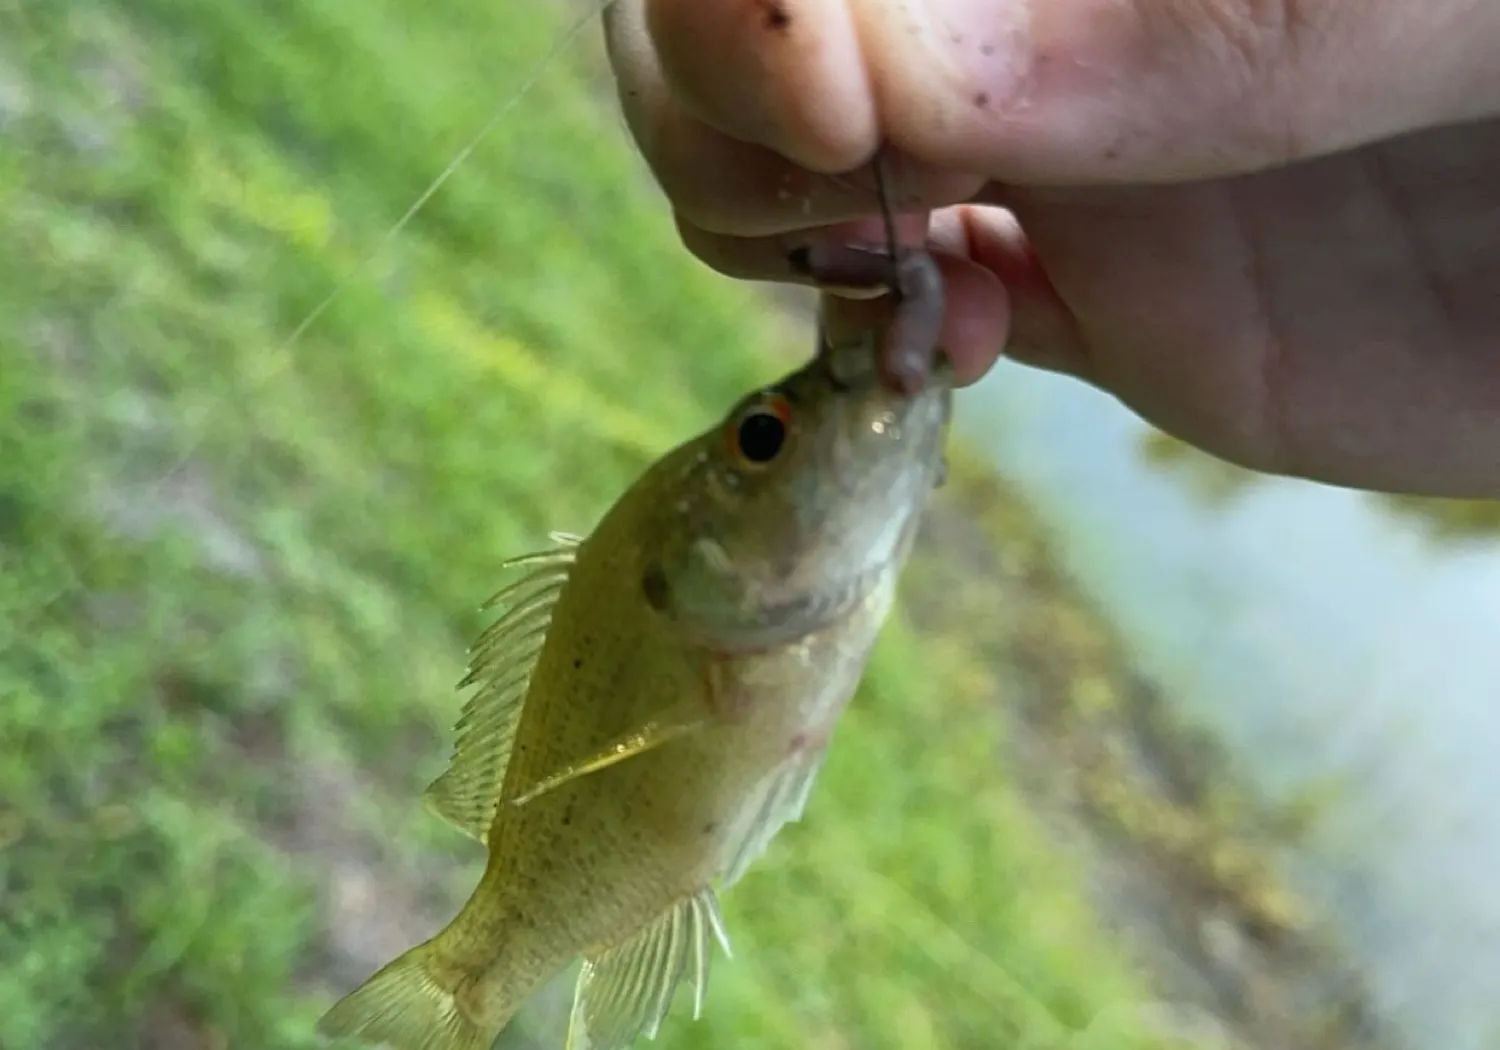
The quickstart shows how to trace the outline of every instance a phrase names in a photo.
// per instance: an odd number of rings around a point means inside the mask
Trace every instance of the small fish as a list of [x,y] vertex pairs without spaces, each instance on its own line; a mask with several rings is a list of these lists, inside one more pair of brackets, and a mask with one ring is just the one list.
[[785,824],[799,818],[837,720],[860,680],[931,492],[941,480],[952,393],[946,363],[936,365],[920,393],[904,397],[880,381],[875,332],[835,347],[822,334],[812,363],[742,400],[718,425],[661,458],[623,495],[586,539],[556,535],[554,548],[508,562],[524,574],[493,599],[506,609],[473,647],[466,685],[478,686],[461,713],[451,765],[425,792],[429,808],[488,847],[488,864],[476,891],[448,927],[386,966],[327,1012],[320,1031],[410,1050],[487,1050],[524,1001],[546,980],[583,957],[568,1033],[568,1050],[615,1050],[656,1032],[684,976],[694,985],[694,1017],[702,1008],[713,940],[730,952],[715,890],[733,885]]

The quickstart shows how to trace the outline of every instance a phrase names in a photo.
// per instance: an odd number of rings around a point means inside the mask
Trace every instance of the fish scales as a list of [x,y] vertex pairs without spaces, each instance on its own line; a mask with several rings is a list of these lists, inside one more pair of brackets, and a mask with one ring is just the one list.
[[321,1030],[407,1050],[486,1050],[536,987],[582,956],[584,960],[568,1034],[568,1050],[619,1050],[641,1034],[654,1035],[684,978],[694,986],[694,1013],[701,1009],[712,945],[730,948],[714,891],[734,884],[787,821],[798,820],[838,718],[855,690],[889,609],[922,510],[941,477],[952,390],[945,364],[914,396],[891,393],[879,382],[873,333],[835,346],[821,336],[814,362],[740,401],[719,424],[661,458],[619,499],[586,540],[559,536],[556,548],[513,562],[524,578],[501,595],[502,614],[471,650],[471,684],[450,766],[426,793],[432,809],[487,846],[488,862],[477,889],[448,927],[388,965],[332,1008]]

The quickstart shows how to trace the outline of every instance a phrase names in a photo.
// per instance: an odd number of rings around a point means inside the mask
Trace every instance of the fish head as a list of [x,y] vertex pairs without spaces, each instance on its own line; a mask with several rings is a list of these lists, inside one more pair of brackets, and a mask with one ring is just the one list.
[[649,605],[701,644],[722,652],[753,651],[791,642],[840,618],[903,562],[922,511],[944,471],[944,450],[951,411],[952,381],[946,362],[939,364],[922,391],[909,396],[886,389],[877,375],[874,332],[835,345],[820,336],[820,350],[813,362],[742,399],[717,425],[683,448],[679,471],[661,495],[642,580]]

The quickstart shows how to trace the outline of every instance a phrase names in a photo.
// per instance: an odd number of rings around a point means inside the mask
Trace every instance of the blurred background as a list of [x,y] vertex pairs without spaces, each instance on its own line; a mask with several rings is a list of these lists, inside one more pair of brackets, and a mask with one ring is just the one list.
[[[586,531],[643,465],[812,349],[804,299],[719,278],[688,258],[616,112],[592,24],[396,237],[391,226],[549,54],[584,7],[561,0],[0,0],[0,1044],[6,1050],[304,1048],[329,1001],[445,922],[478,879],[479,848],[425,813],[417,796],[447,760],[464,656],[501,560],[540,545],[549,529]],[[724,901],[737,955],[717,965],[703,1021],[679,1005],[657,1042],[672,1047],[847,1050],[1500,1049],[1500,655],[1500,558],[1495,507],[1386,499],[1248,476],[1152,434],[1106,398],[1071,382],[1004,367],[961,397],[952,479],[932,510],[896,616],[837,738],[806,815]],[[561,975],[502,1038],[501,1047],[561,1047],[571,974]]]

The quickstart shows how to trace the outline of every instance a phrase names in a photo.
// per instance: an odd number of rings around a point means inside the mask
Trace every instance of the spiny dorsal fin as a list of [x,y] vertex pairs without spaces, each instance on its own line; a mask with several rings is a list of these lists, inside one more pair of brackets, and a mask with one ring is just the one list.
[[577,984],[567,1040],[567,1050],[621,1050],[643,1033],[653,1039],[684,974],[689,973],[695,990],[694,1018],[700,1017],[707,980],[711,937],[717,940],[727,956],[732,952],[714,891],[707,888],[681,901],[623,943],[586,959]]
[[749,803],[742,812],[744,816],[731,834],[730,858],[722,877],[722,888],[732,886],[760,856],[783,826],[800,819],[826,751],[820,748],[797,751],[762,779]]
[[482,633],[471,648],[468,674],[459,687],[478,686],[463,708],[455,727],[457,737],[448,769],[425,790],[423,798],[432,811],[467,834],[485,843],[499,801],[505,772],[526,695],[557,602],[574,561],[581,538],[565,533],[552,533],[554,547],[504,562],[501,570],[524,570],[524,575],[492,596],[484,608],[503,607],[505,611]]

